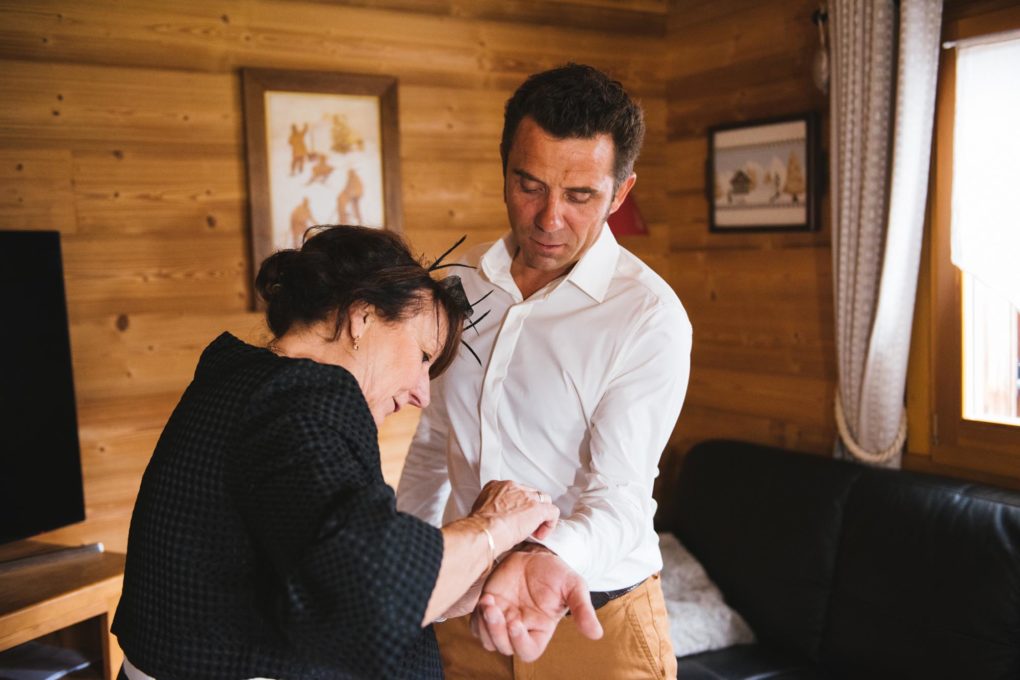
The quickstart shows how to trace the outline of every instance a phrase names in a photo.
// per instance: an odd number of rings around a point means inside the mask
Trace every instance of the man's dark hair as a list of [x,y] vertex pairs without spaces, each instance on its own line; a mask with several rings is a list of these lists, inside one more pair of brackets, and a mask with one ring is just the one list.
[[560,139],[575,138],[589,139],[601,134],[611,134],[615,148],[613,173],[616,188],[630,175],[642,145],[645,129],[642,110],[628,95],[621,84],[591,66],[569,63],[564,66],[530,76],[517,90],[506,103],[500,150],[505,177],[509,154],[517,128],[524,117],[529,116],[547,133]]

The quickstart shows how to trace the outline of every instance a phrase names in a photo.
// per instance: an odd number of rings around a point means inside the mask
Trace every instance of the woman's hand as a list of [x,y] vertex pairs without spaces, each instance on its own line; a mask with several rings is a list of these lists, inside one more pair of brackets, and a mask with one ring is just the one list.
[[495,543],[496,556],[506,552],[529,536],[542,539],[553,529],[559,516],[559,510],[551,502],[550,497],[546,494],[511,481],[494,481],[489,482],[483,487],[472,508],[471,517],[487,520],[488,526]]

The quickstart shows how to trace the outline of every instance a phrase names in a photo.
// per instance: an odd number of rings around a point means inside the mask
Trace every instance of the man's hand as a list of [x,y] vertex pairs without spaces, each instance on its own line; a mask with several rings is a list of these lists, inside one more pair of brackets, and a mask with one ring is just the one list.
[[556,555],[538,544],[533,544],[509,554],[487,579],[471,622],[472,631],[487,650],[509,655],[514,654],[527,663],[533,661],[543,653],[559,622],[569,609],[580,633],[591,639],[599,639],[604,634],[591,604],[586,582]]

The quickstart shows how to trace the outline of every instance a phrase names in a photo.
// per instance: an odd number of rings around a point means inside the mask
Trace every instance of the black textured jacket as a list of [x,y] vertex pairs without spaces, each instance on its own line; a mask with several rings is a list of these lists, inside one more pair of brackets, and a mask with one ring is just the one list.
[[419,627],[438,573],[443,547],[439,530],[396,510],[394,494],[381,475],[376,426],[355,378],[340,367],[280,357],[223,333],[203,353],[194,378],[170,418],[143,477],[131,523],[123,594],[112,629],[132,664],[158,680],[237,680],[260,677],[288,680],[328,678],[442,678],[442,672],[432,630]]

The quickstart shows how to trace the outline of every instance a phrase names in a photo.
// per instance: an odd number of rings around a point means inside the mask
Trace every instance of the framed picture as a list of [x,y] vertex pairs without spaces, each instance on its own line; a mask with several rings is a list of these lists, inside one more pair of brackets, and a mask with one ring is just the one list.
[[814,230],[818,228],[818,199],[817,118],[815,114],[803,114],[797,116],[713,127],[709,131],[709,151],[706,186],[709,203],[709,229],[714,232],[781,230]]
[[397,86],[396,78],[328,72],[244,69],[242,73],[254,268],[276,250],[300,246],[305,230],[317,224],[354,224],[401,231],[401,219]]

